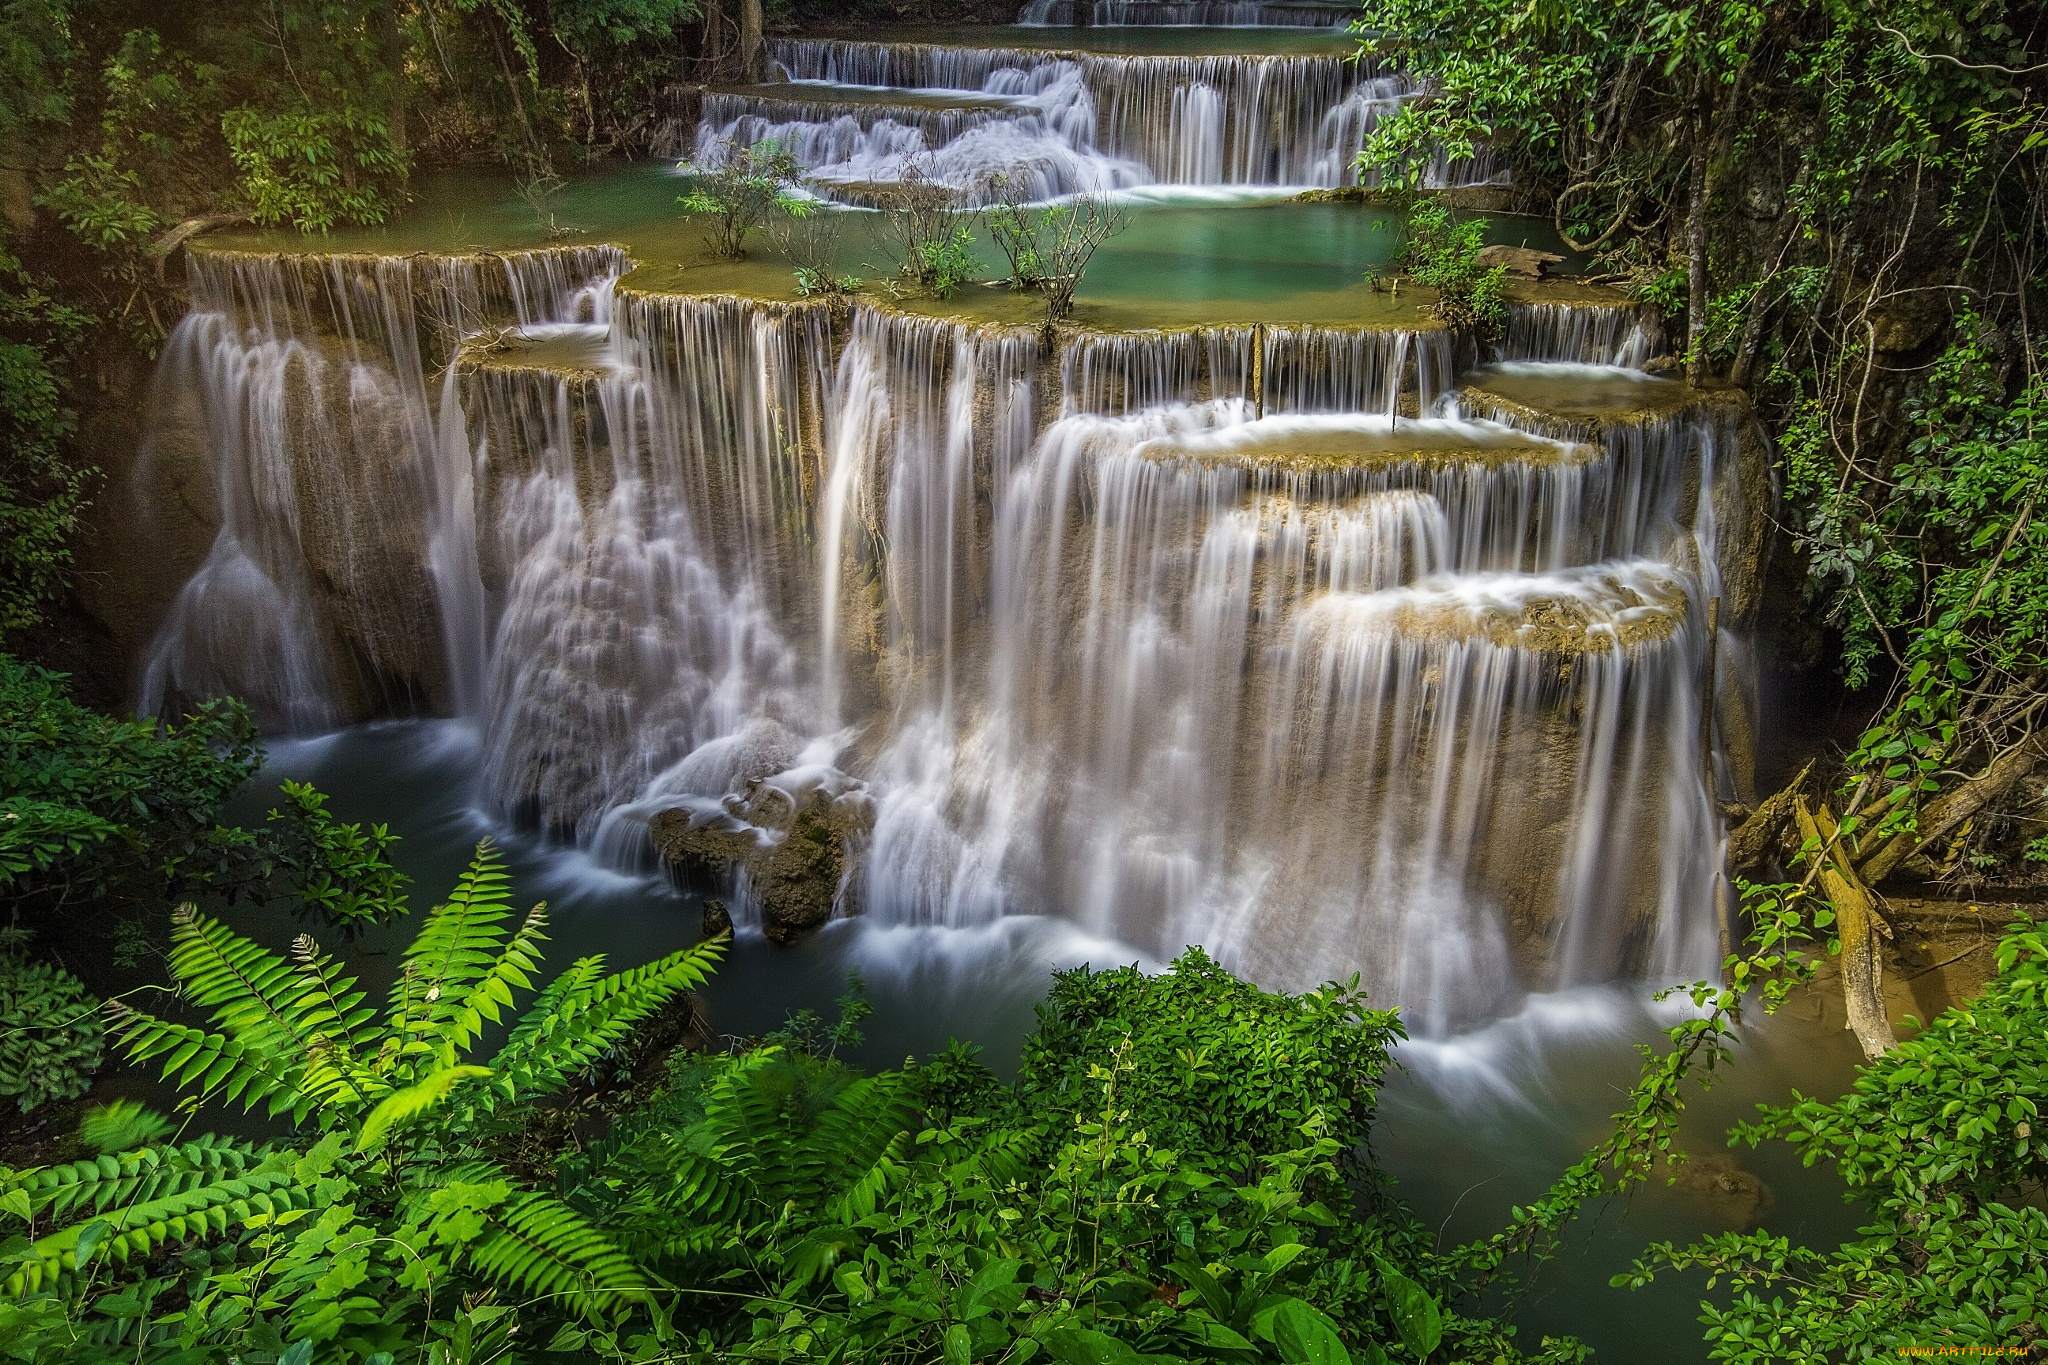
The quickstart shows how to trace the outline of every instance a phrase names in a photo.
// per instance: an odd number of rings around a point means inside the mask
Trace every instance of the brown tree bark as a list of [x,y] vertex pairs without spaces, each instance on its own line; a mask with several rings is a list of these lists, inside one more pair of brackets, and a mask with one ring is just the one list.
[[1897,835],[1864,862],[1859,872],[1866,885],[1880,882],[1905,859],[1924,850],[2027,777],[2048,757],[2048,748],[2038,734],[2033,735],[1994,759],[1983,773],[1934,800],[1922,810],[1915,833]]
[[1781,828],[1792,815],[1792,803],[1805,784],[1814,766],[1810,760],[1791,783],[1765,800],[1729,837],[1726,862],[1730,873],[1741,873],[1756,865],[1776,841]]
[[725,31],[726,20],[723,0],[704,0],[703,9],[702,32],[699,55],[701,63],[700,72],[706,82],[721,79],[724,73]]
[[763,36],[763,0],[740,0],[740,52],[741,78],[748,83],[760,83],[765,81],[767,72],[766,48]]
[[393,148],[402,159],[409,155],[408,108],[406,62],[407,53],[398,8],[399,0],[385,0],[378,10],[377,21],[391,87],[387,104],[387,123]]
[[1802,795],[1794,799],[1794,814],[1803,837],[1816,847],[1822,888],[1834,908],[1841,949],[1839,964],[1849,1025],[1868,1059],[1877,1057],[1897,1046],[1884,1005],[1882,986],[1882,955],[1877,942],[1880,933],[1889,934],[1864,885],[1849,868],[1837,845],[1838,828],[1824,804],[1816,814]]
[[1708,173],[1711,150],[1709,134],[1707,75],[1703,72],[1695,78],[1692,116],[1690,120],[1691,145],[1686,232],[1689,296],[1687,326],[1688,348],[1687,381],[1694,387],[1704,387],[1710,376],[1704,344],[1710,291],[1708,276]]

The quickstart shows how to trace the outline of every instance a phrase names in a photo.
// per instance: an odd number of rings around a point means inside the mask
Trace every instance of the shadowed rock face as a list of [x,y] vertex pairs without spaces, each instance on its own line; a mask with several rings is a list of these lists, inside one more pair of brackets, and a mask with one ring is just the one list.
[[789,790],[757,778],[713,808],[701,804],[664,810],[653,816],[649,826],[654,846],[682,874],[724,884],[738,877],[743,895],[742,916],[755,921],[770,940],[785,944],[825,924],[841,900],[847,873],[846,849],[866,836],[873,811],[861,792],[835,794],[824,786]]
[[1570,374],[1498,366],[1455,382],[1453,340],[1439,329],[1234,327],[1061,338],[856,305],[612,292],[618,257],[534,254],[531,259],[217,260],[213,314],[163,376],[157,441],[210,499],[210,546],[154,639],[152,698],[230,690],[257,698],[277,728],[315,729],[410,704],[470,717],[484,738],[480,799],[621,864],[664,858],[728,894],[737,926],[785,941],[844,911],[917,925],[976,925],[1007,913],[1063,913],[1151,952],[1200,941],[1258,980],[1299,987],[1356,971],[1426,1031],[1502,1009],[1521,990],[1710,960],[1712,826],[1697,745],[1705,599],[1723,597],[1723,625],[1748,619],[1763,553],[1765,455],[1738,403],[1582,361],[1655,345],[1634,309],[1556,307],[1525,318],[1520,343],[1578,356]]

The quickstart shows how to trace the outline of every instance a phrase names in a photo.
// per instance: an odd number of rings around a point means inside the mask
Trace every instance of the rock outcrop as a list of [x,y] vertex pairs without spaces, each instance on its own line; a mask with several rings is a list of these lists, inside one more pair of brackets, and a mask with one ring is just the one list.
[[[661,855],[686,876],[731,881],[758,912],[762,931],[773,941],[785,944],[824,925],[841,901],[849,866],[848,845],[861,840],[871,824],[872,806],[865,786],[833,769],[801,768],[747,780],[743,789],[715,800],[696,798],[655,815],[650,822],[651,835]],[[722,902],[706,902],[705,930],[712,932],[714,903],[727,927],[732,921]]]

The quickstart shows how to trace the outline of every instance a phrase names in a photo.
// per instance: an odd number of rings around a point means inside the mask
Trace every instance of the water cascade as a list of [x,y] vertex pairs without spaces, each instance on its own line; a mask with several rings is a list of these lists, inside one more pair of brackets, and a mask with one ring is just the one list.
[[1355,7],[1315,0],[1027,0],[1017,22],[1029,26],[1065,26],[1084,22],[1081,10],[1086,9],[1085,23],[1096,26],[1155,26],[1344,28],[1353,17]]
[[[1038,198],[1159,186],[1334,187],[1358,182],[1355,159],[1377,121],[1420,91],[1408,77],[1338,53],[1282,55],[1118,55],[1077,51],[807,39],[776,42],[772,54],[786,82],[706,93],[692,145],[674,150],[714,163],[727,145],[773,139],[793,151],[825,192],[858,201],[870,187],[899,179],[911,165],[979,200],[996,173]],[[1491,184],[1496,168],[1484,157],[1436,167],[1435,183]]]
[[[1263,326],[1075,336],[1047,355],[1035,333],[892,311],[619,290],[620,252],[584,248],[445,257],[194,255],[193,304],[159,376],[152,458],[206,471],[218,534],[159,629],[142,683],[151,710],[224,691],[252,698],[273,729],[306,732],[405,707],[465,716],[482,738],[484,804],[625,866],[654,858],[653,826],[772,850],[813,810],[845,853],[831,905],[888,924],[961,927],[1052,910],[1152,953],[1200,941],[1258,979],[1297,987],[1356,970],[1423,1029],[1449,1030],[1533,989],[1712,962],[1714,829],[1698,743],[1704,600],[1752,598],[1754,468],[1738,409],[1616,364],[1661,347],[1630,308],[1519,305],[1497,362],[1454,378],[1458,347],[1443,330]],[[734,894],[745,916],[764,870],[743,862]]]

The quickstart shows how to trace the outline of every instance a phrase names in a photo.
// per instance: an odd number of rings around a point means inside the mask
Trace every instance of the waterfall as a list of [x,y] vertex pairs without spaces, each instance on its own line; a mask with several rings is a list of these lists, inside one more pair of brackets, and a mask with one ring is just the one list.
[[1146,25],[1153,26],[1342,28],[1350,22],[1355,7],[1302,0],[1073,0],[1027,0],[1017,22],[1027,26],[1072,26],[1079,20],[1078,9],[1083,2],[1089,6],[1088,24],[1102,26]]
[[468,717],[480,737],[482,804],[624,866],[650,860],[649,822],[668,810],[775,839],[752,821],[761,791],[861,803],[839,902],[884,924],[957,927],[1052,911],[1160,956],[1199,941],[1257,980],[1300,987],[1356,970],[1420,1030],[1443,1031],[1508,1006],[1518,991],[1711,964],[1715,824],[1697,748],[1704,600],[1722,592],[1724,523],[1741,504],[1729,411],[1628,368],[1662,342],[1633,307],[1517,306],[1503,351],[1543,354],[1454,378],[1455,341],[1445,330],[1248,326],[1075,337],[1050,356],[1032,332],[853,306],[622,292],[617,251],[576,249],[450,258],[193,254],[193,307],[159,366],[152,448],[205,469],[218,505],[217,539],[157,633],[141,684],[150,710],[228,691],[251,698],[272,730],[307,732],[406,708]]
[[[1378,122],[1420,91],[1411,79],[1340,54],[1153,56],[810,39],[777,41],[773,57],[789,80],[768,94],[756,89],[707,94],[690,155],[714,164],[728,144],[748,145],[771,137],[790,149],[826,191],[859,200],[866,186],[899,178],[912,162],[975,200],[995,172],[1040,198],[1151,185],[1329,187],[1357,183],[1356,156]],[[1485,157],[1435,168],[1436,183],[1492,183],[1498,171]]]
[[[478,602],[467,562],[454,544],[473,522],[472,491],[457,460],[443,459],[443,426],[427,381],[428,355],[490,325],[522,326],[554,318],[601,320],[624,257],[612,247],[432,259],[335,255],[314,258],[225,253],[194,255],[188,269],[194,304],[165,345],[144,461],[181,457],[203,464],[210,472],[217,534],[205,563],[184,587],[149,652],[141,700],[145,712],[172,711],[190,699],[231,693],[249,699],[272,728],[300,732],[332,726],[375,694],[445,706],[474,699],[478,659],[468,643]],[[434,604],[436,610],[385,611],[397,600]],[[353,645],[345,658],[333,650],[337,633]]]
[[1496,350],[1501,360],[1523,359],[1638,368],[1667,348],[1660,314],[1649,306],[1626,304],[1511,303],[1507,329]]

